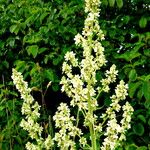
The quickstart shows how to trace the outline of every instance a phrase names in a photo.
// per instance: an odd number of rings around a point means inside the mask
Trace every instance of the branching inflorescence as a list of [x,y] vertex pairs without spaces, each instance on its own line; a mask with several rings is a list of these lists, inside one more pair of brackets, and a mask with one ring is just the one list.
[[[95,111],[99,109],[98,105],[98,101],[99,95],[103,92],[110,92],[110,84],[116,82],[116,79],[118,72],[115,65],[111,65],[110,70],[105,71],[105,78],[99,81],[96,79],[96,75],[97,71],[101,69],[102,66],[106,65],[107,61],[104,54],[104,49],[100,42],[104,39],[104,35],[98,23],[100,0],[85,0],[85,13],[87,13],[87,17],[85,20],[84,27],[82,33],[75,36],[75,44],[83,48],[83,56],[81,61],[78,61],[73,51],[67,52],[65,56],[65,60],[62,67],[62,71],[64,75],[61,80],[60,84],[62,85],[62,92],[66,92],[66,93],[71,99],[70,103],[70,107],[75,107],[77,114],[76,118],[71,116],[69,107],[66,103],[61,103],[58,109],[53,118],[55,122],[56,132],[53,138],[49,135],[45,141],[41,135],[43,128],[36,122],[40,115],[38,111],[40,108],[37,102],[34,102],[33,98],[30,94],[31,90],[27,87],[27,83],[23,81],[23,77],[14,68],[12,76],[14,83],[21,94],[21,96],[24,101],[22,108],[22,114],[27,116],[22,120],[21,125],[24,129],[28,131],[31,138],[37,140],[37,145],[28,142],[26,146],[27,149],[36,149],[36,150],[44,148],[49,149],[53,147],[53,143],[57,143],[56,145],[62,150],[72,150],[77,149],[77,145],[80,145],[80,148],[84,149],[97,150],[101,149],[104,150],[112,150],[119,146],[122,141],[126,139],[125,134],[130,127],[131,116],[133,112],[132,106],[127,102],[122,106],[119,104],[126,99],[128,86],[124,82],[122,79],[115,89],[115,94],[110,97],[112,102],[105,112],[100,116],[97,115]],[[118,123],[117,117],[117,113],[121,111],[123,112],[122,116],[122,120]],[[89,130],[89,136],[85,136],[85,134],[80,128],[81,126],[87,130]],[[78,74],[73,73],[73,67],[79,70]],[[82,122],[78,119],[82,116]],[[100,139],[102,134],[104,139],[105,140]],[[101,87],[97,86],[101,84]]]
[[22,107],[22,114],[26,116],[24,120],[23,118],[20,125],[24,130],[28,131],[29,135],[32,138],[30,139],[36,140],[36,144],[35,144],[28,142],[26,145],[26,149],[29,150],[40,150],[44,148],[48,150],[50,149],[53,144],[53,142],[50,135],[45,139],[43,139],[41,135],[43,130],[43,127],[38,124],[37,121],[40,116],[39,111],[40,107],[38,103],[34,101],[34,100],[31,94],[30,95],[31,90],[28,86],[27,81],[26,83],[23,79],[23,77],[20,72],[18,72],[14,69],[13,68],[13,72],[12,76],[13,82],[16,86],[17,90],[20,92],[21,96],[21,97],[24,101]]

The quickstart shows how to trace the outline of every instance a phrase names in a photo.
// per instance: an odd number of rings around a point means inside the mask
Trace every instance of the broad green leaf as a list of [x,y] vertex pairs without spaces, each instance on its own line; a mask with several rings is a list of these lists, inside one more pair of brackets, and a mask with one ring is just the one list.
[[143,82],[139,81],[134,83],[129,83],[129,94],[130,98],[134,98],[133,97],[136,91],[142,83]]
[[149,81],[144,81],[142,87],[143,93],[146,100],[146,101],[150,102],[150,81],[148,80]]
[[128,51],[123,54],[115,54],[114,57],[120,59],[124,59],[129,62],[133,59],[140,56],[141,55],[138,51],[137,53],[137,50],[132,50]]
[[124,7],[123,6],[123,0],[116,0],[117,6],[120,8]]
[[143,16],[142,16],[140,20],[139,21],[139,25],[141,28],[145,28],[147,24],[147,18]]
[[32,55],[35,59],[36,57],[37,56],[39,47],[36,45],[31,45],[33,46],[29,46],[28,45],[27,50],[28,55]]
[[16,60],[14,64],[15,64],[16,68],[19,72],[24,72],[26,67],[26,62],[25,61],[17,60]]
[[[121,54],[115,54],[114,56],[115,58],[124,59],[129,62],[135,58],[139,57],[140,56],[142,55],[137,51],[141,50],[139,49],[145,45],[146,44],[139,42],[141,43],[136,43],[138,44],[134,47],[132,48],[134,49],[127,50],[125,53]],[[131,46],[130,44],[129,46]]]
[[116,0],[108,0],[109,2],[110,7],[114,7],[115,1]]
[[145,130],[143,125],[140,123],[136,123],[138,124],[134,124],[133,129],[133,130],[136,135],[142,136],[143,135]]
[[137,74],[135,69],[131,69],[131,71],[129,73],[129,78],[131,81],[135,81],[137,77]]
[[142,115],[141,114],[136,117],[139,119],[144,123],[146,123],[146,118]]

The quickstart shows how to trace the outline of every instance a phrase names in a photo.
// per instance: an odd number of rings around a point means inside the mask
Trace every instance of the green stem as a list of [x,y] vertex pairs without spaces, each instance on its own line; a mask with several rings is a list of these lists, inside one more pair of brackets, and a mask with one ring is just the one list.
[[[96,137],[96,135],[94,129],[94,125],[90,120],[89,123],[89,131],[90,129],[91,142],[92,150],[97,150]],[[90,91],[88,90],[89,92],[88,93],[88,110],[92,117],[93,117],[93,110],[91,106],[91,102]],[[89,85],[90,85],[89,83],[88,88],[89,90]]]

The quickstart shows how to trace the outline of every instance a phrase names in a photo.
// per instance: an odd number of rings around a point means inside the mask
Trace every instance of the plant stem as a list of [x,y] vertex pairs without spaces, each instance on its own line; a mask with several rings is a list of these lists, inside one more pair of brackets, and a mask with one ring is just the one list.
[[[94,129],[94,125],[93,122],[89,121],[89,128],[90,132],[91,142],[92,150],[97,150],[96,137]],[[92,117],[94,117],[93,114],[93,110],[91,106],[91,100],[90,91],[88,90],[89,92],[88,93],[88,110]],[[89,83],[88,88],[89,90],[89,85],[90,85]]]

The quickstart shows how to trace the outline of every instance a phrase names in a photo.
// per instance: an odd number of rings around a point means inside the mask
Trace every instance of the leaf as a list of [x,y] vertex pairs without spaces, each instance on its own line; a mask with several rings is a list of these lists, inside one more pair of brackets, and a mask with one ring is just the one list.
[[[140,42],[138,43],[137,44],[134,48],[127,51],[123,54],[117,54],[113,57],[117,58],[124,59],[129,62],[135,58],[140,56],[142,55],[138,52],[142,46],[143,47],[145,44]],[[127,46],[128,49],[131,45],[129,45],[129,47]]]
[[149,81],[144,81],[143,84],[142,88],[144,96],[147,102],[150,102],[150,81],[148,80]]
[[54,77],[55,75],[53,70],[51,69],[47,69],[49,70],[45,70],[44,73],[45,77],[48,79],[50,80],[48,81],[54,81]]
[[11,26],[10,27],[10,32],[13,33],[18,34],[19,30],[18,24],[17,26],[16,24]]
[[136,149],[138,150],[148,150],[146,146],[141,146]]
[[109,0],[109,3],[110,7],[114,7],[115,1],[116,0]]
[[123,6],[123,0],[116,0],[117,6],[120,8],[124,7]]
[[42,25],[42,22],[44,19],[48,14],[49,13],[45,12],[41,14],[43,15],[40,16],[40,22]]
[[141,114],[136,117],[139,119],[144,123],[146,123],[146,118],[142,115]]
[[44,47],[42,49],[41,47],[38,51],[38,54],[40,54],[46,51],[48,49]]
[[147,24],[147,18],[143,16],[142,16],[140,20],[139,21],[139,25],[141,28],[145,28]]
[[14,64],[15,64],[16,68],[19,72],[24,72],[26,67],[26,62],[25,61],[17,60],[16,60]]
[[124,59],[129,62],[133,59],[140,56],[141,55],[138,51],[137,53],[137,50],[132,50],[128,51],[123,54],[115,54],[114,57],[118,59]]
[[32,55],[35,59],[36,57],[37,56],[39,47],[36,45],[31,45],[33,46],[29,46],[28,45],[27,50],[28,55]]
[[137,97],[140,101],[143,96],[143,92],[141,87],[137,93]]
[[108,1],[107,0],[103,0],[102,2],[106,7],[108,5]]
[[135,81],[137,77],[137,74],[135,69],[131,69],[131,71],[129,73],[129,78],[131,81]]
[[57,92],[60,88],[58,84],[53,84],[52,87],[53,91]]
[[136,150],[137,148],[138,147],[134,144],[131,144],[126,146],[125,150]]
[[150,57],[150,49],[145,49],[144,51],[144,55]]
[[139,81],[134,83],[129,83],[129,94],[130,98],[134,98],[133,97],[136,91],[142,83],[143,82]]
[[140,123],[136,123],[138,124],[134,124],[133,129],[134,133],[137,135],[142,136],[144,133],[144,126]]

